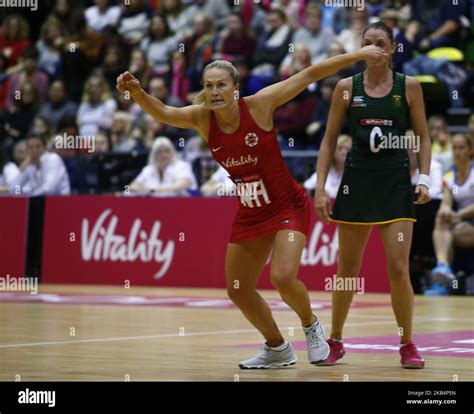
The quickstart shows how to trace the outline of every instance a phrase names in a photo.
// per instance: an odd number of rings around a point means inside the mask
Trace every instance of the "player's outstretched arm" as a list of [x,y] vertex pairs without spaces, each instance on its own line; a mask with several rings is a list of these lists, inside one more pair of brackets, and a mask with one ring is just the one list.
[[200,126],[200,116],[203,108],[196,105],[192,105],[181,108],[174,107],[165,105],[164,103],[148,94],[141,86],[139,81],[128,71],[120,75],[117,79],[117,90],[123,93],[129,93],[131,98],[146,112],[158,121],[180,128],[190,128],[199,130]]
[[258,105],[273,110],[291,100],[307,88],[311,84],[319,80],[331,75],[348,66],[360,60],[365,60],[370,63],[378,62],[388,58],[388,55],[381,48],[371,45],[362,48],[354,52],[332,57],[325,60],[317,64],[313,65],[285,80],[269,86],[258,92],[254,97],[257,102],[258,99]]

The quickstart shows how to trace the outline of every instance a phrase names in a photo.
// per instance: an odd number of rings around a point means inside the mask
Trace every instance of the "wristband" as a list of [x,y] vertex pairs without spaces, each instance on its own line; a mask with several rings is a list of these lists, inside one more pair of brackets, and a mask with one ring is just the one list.
[[420,174],[419,177],[417,185],[424,185],[429,191],[431,184],[431,179],[429,175],[424,174]]

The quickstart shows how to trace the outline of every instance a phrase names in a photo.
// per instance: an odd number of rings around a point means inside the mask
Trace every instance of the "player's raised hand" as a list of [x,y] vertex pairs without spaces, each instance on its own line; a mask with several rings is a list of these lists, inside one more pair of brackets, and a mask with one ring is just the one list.
[[140,83],[137,78],[136,78],[129,72],[127,71],[118,76],[117,80],[117,84],[116,86],[117,90],[123,93],[128,91],[132,97],[137,94],[141,91],[141,87]]

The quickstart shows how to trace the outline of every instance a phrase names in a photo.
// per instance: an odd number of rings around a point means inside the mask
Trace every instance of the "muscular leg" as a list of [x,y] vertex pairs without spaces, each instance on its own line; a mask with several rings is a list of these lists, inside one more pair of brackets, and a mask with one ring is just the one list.
[[315,321],[311,308],[309,296],[308,292],[305,286],[297,277],[302,253],[306,239],[305,234],[292,230],[282,230],[276,233],[273,244],[273,249],[270,273],[272,283],[279,292],[282,298],[299,316],[304,327],[309,326]]
[[226,276],[229,298],[237,305],[244,315],[252,324],[265,338],[269,346],[279,346],[284,342],[283,338],[272,316],[269,306],[256,290],[257,281],[263,269],[272,247],[273,240],[273,236],[264,238],[240,244],[229,243],[226,256]]
[[[344,278],[349,277],[353,278],[358,276],[364,251],[373,226],[344,224],[340,223],[338,226],[339,250],[339,259],[337,271],[337,278],[343,277]],[[341,340],[342,338],[343,327],[351,304],[354,292],[352,291],[340,291],[334,290],[332,294],[332,319],[331,338]]]
[[391,287],[391,297],[392,305],[399,329],[401,328],[400,335],[402,341],[411,340],[412,334],[412,322],[413,316],[414,296],[409,274],[409,254],[411,245],[413,229],[413,223],[408,221],[400,221],[379,226],[387,261],[387,270]]

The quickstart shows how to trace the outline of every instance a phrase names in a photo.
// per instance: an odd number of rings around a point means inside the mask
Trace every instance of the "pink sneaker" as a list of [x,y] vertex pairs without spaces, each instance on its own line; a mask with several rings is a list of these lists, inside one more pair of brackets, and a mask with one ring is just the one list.
[[401,364],[403,368],[412,369],[423,369],[425,364],[424,360],[419,354],[416,346],[413,342],[409,341],[400,347],[399,351],[401,356]]
[[327,342],[330,348],[330,352],[328,357],[324,360],[317,363],[314,365],[325,366],[330,366],[335,365],[338,360],[342,358],[345,354],[344,346],[342,341],[337,341],[333,339],[329,338]]

